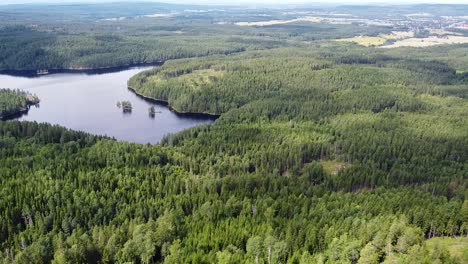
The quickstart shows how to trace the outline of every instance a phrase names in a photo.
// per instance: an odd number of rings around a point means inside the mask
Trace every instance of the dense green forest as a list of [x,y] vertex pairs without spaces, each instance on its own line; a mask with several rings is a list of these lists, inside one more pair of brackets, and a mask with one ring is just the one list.
[[[44,124],[11,121],[0,123],[0,136],[2,173],[0,237],[4,262],[27,263],[122,263],[217,263],[286,263],[376,263],[381,260],[390,263],[462,263],[464,255],[454,258],[444,246],[427,246],[424,240],[434,236],[463,236],[467,234],[468,203],[462,190],[449,196],[435,194],[425,186],[408,186],[363,188],[352,192],[338,191],[346,184],[351,187],[341,176],[325,171],[323,161],[318,160],[306,163],[297,176],[294,172],[282,176],[254,169],[255,164],[224,151],[217,152],[231,164],[219,164],[215,157],[205,158],[205,154],[188,155],[176,148],[125,143]],[[197,168],[199,158],[214,163],[208,168]],[[238,169],[225,175],[226,168]],[[353,175],[353,169],[343,174]],[[236,130],[226,136],[234,137]],[[274,154],[273,149],[263,155]]]
[[[285,48],[246,52],[241,54],[169,61],[163,66],[140,74],[129,80],[129,85],[142,95],[167,100],[176,110],[222,114],[214,124],[197,127],[166,137],[160,146],[125,143],[44,124],[11,121],[1,123],[2,211],[0,230],[4,262],[25,263],[238,263],[465,263],[468,226],[466,179],[468,172],[468,109],[466,77],[442,60],[429,60],[423,55],[411,59],[383,50],[361,48],[351,44],[324,43],[307,48]],[[443,57],[435,47],[432,57]],[[465,58],[444,58],[454,63]]]
[[[378,25],[371,25],[364,27],[354,24],[297,23],[264,27],[241,27],[231,24],[222,24],[235,18],[247,21],[260,19],[256,12],[265,12],[276,18],[289,18],[280,11],[268,10],[247,10],[225,7],[222,12],[209,7],[143,3],[139,5],[125,3],[91,5],[79,4],[70,6],[64,5],[22,5],[0,6],[0,71],[56,69],[87,69],[159,62],[177,58],[196,57],[217,54],[229,54],[248,50],[265,49],[288,46],[300,46],[310,41],[351,37],[358,35],[374,35],[391,32],[392,28]],[[162,17],[150,17],[155,13]],[[195,11],[200,10],[203,15]]]
[[[374,34],[379,31],[390,31],[382,27],[369,28],[363,28],[353,25],[339,27],[328,25],[294,25],[257,30],[229,25],[214,25],[202,20],[193,22],[187,19],[171,19],[167,21],[155,21],[148,18],[142,18],[136,21],[126,22],[101,22],[93,26],[85,26],[75,29],[78,25],[73,24],[64,32],[45,28],[40,30],[20,25],[0,27],[0,70],[78,69],[82,69],[106,67],[113,67],[146,63],[155,63],[177,58],[196,57],[218,54],[224,54],[235,53],[247,50],[266,49],[284,46],[297,46],[303,44],[293,39],[297,38],[304,41],[342,37],[351,37],[357,34]],[[298,35],[294,38],[290,38],[291,34]]]
[[[164,65],[138,74],[128,81],[129,88],[146,97],[165,101],[177,112],[214,114],[220,117],[212,124],[198,126],[166,137],[157,145],[128,143],[48,124],[32,122],[0,121],[0,263],[239,263],[272,264],[347,263],[356,264],[389,263],[468,263],[468,44],[447,45],[424,48],[394,48],[366,47],[334,40],[361,35],[375,36],[406,28],[361,23],[307,23],[303,21],[263,26],[238,26],[233,23],[295,18],[293,12],[348,12],[366,19],[392,17],[402,20],[405,12],[431,12],[438,15],[463,15],[467,6],[405,6],[396,8],[348,6],[325,9],[256,9],[216,8],[186,5],[143,4],[130,8],[128,3],[96,5],[16,5],[0,7],[0,70],[76,69],[121,66],[165,61]],[[22,91],[0,90],[0,116],[25,108],[33,97]]]
[[26,111],[29,106],[33,104],[37,104],[40,100],[35,96],[23,91],[6,89],[0,89],[0,119],[7,116],[25,111]]

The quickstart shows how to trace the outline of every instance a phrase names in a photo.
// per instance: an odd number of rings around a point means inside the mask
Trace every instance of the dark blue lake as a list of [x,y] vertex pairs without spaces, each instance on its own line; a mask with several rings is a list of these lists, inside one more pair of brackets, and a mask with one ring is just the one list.
[[[28,113],[16,119],[57,124],[69,128],[100,135],[106,135],[120,140],[141,143],[158,143],[165,134],[177,132],[197,125],[214,121],[213,117],[201,115],[182,115],[170,111],[167,106],[141,98],[127,88],[127,80],[134,75],[152,67],[137,67],[115,72],[94,74],[86,73],[59,73],[34,77],[26,77],[7,75],[0,75],[0,87],[25,90],[37,95],[41,101],[38,107],[31,107]],[[133,109],[131,113],[124,113],[115,105],[119,101],[131,101]],[[150,117],[148,110],[153,105],[158,113]]]

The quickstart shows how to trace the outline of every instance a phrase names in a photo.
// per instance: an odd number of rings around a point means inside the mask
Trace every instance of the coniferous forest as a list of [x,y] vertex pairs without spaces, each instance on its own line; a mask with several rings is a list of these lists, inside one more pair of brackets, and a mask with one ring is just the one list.
[[12,115],[22,112],[27,111],[28,107],[31,105],[39,103],[39,99],[38,97],[19,90],[4,89],[0,89],[0,119]]
[[[262,26],[238,26],[235,21],[257,22],[264,18],[250,9],[226,9],[223,16],[216,10],[186,14],[184,10],[207,7],[149,4],[130,8],[122,4],[61,6],[8,6],[0,9],[5,15],[0,20],[0,70],[9,71],[110,67],[163,61],[164,65],[140,73],[128,80],[128,87],[140,95],[167,102],[173,110],[182,113],[201,113],[220,116],[214,123],[198,126],[168,135],[158,144],[136,144],[44,123],[10,120],[0,122],[0,263],[292,263],[351,263],[355,264],[388,263],[468,263],[468,43],[417,48],[413,47],[383,48],[336,40],[362,35],[374,37],[396,31],[394,27],[379,25],[294,22]],[[0,116],[8,115],[28,106],[28,93],[3,88],[0,92]],[[392,16],[404,12],[415,12],[423,7],[363,8],[348,6],[334,9],[329,12],[350,12],[370,20],[385,12]],[[465,6],[429,6],[424,9],[437,15],[459,16]],[[274,19],[291,19],[290,12],[260,10]],[[168,16],[143,17],[151,8]],[[129,19],[106,19],[115,17],[140,17]],[[26,19],[26,15],[35,15],[34,21]]]

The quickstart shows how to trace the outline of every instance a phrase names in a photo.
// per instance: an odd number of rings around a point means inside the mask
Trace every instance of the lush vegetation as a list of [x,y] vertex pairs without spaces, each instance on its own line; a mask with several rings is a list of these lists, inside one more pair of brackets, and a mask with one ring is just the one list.
[[341,179],[325,173],[319,161],[306,164],[300,175],[292,174],[283,176],[255,171],[232,158],[232,167],[244,167],[237,173],[230,173],[222,177],[215,175],[221,172],[223,167],[214,165],[208,171],[196,172],[199,157],[189,158],[175,148],[122,143],[53,126],[22,122],[2,122],[0,127],[2,176],[0,232],[5,262],[13,260],[17,263],[66,263],[158,262],[173,263],[238,263],[243,261],[281,263],[287,261],[292,263],[341,262],[374,263],[378,261],[405,261],[409,263],[425,259],[425,264],[439,258],[443,263],[454,261],[445,247],[427,246],[423,239],[437,235],[463,235],[467,233],[467,204],[463,193],[450,199],[444,196],[434,195],[424,187],[373,188],[352,192],[335,192],[333,185]]
[[[147,5],[127,11],[124,4],[117,4],[119,11],[96,8],[96,13],[80,19],[81,10],[69,11],[62,17],[56,9],[50,9],[51,16],[60,20],[48,20],[39,7],[31,11],[44,21],[33,27],[22,18],[2,20],[1,64],[4,69],[31,69],[110,66],[182,58],[168,61],[161,67],[140,73],[129,80],[129,86],[140,95],[166,101],[176,111],[221,115],[214,124],[196,127],[164,138],[160,145],[134,144],[45,124],[13,121],[0,122],[0,263],[360,263],[466,263],[468,227],[468,105],[467,44],[419,49],[381,49],[328,40],[337,36],[352,37],[357,34],[389,33],[390,28],[375,26],[293,23],[259,27],[244,27],[212,23],[222,20],[218,11],[207,11],[202,15],[176,15],[163,19],[138,18],[107,21],[109,15],[142,16]],[[6,90],[0,97],[12,109],[25,100],[20,92]],[[260,21],[248,11],[226,10],[225,21],[234,21],[235,15],[247,21]],[[289,19],[287,14],[269,10],[272,19]],[[361,7],[346,7],[339,9],[362,13],[372,12]],[[382,9],[370,8],[379,15]]]
[[[390,32],[391,28],[379,26],[362,27],[357,25],[342,25],[295,23],[288,25],[279,25],[261,28],[240,27],[230,24],[218,24],[217,22],[231,19],[233,16],[249,20],[256,16],[244,10],[226,8],[223,12],[211,11],[211,7],[193,6],[183,6],[145,3],[136,9],[135,4],[122,3],[121,4],[77,5],[72,7],[43,5],[27,6],[16,5],[0,7],[4,20],[0,19],[0,70],[10,70],[75,69],[88,69],[150,63],[156,63],[170,59],[235,53],[247,50],[266,49],[284,46],[297,46],[306,41],[344,37],[352,37],[359,34],[374,35],[380,32]],[[202,10],[203,16],[196,12],[184,11],[189,9]],[[264,10],[278,17],[278,12]],[[161,17],[147,17],[155,13]]]
[[71,263],[148,263],[153,262],[176,263],[324,263],[431,263],[437,260],[442,263],[462,263],[464,255],[454,254],[450,244],[436,243],[433,237],[464,236],[468,233],[468,208],[466,185],[468,148],[466,83],[465,76],[441,61],[428,61],[423,57],[405,58],[351,45],[334,43],[310,48],[290,48],[168,62],[163,66],[136,76],[129,83],[138,93],[168,101],[177,110],[222,114],[215,124],[198,127],[165,138],[160,146],[129,144],[51,126],[32,123],[6,122],[1,126],[2,196],[1,238],[5,261]]
[[40,101],[37,97],[25,92],[17,90],[4,89],[0,89],[0,119],[4,117],[22,112],[27,110],[28,106],[32,104],[36,104]]
[[[282,49],[192,60],[172,61],[159,68],[139,74],[129,81],[129,85],[146,96],[167,100],[173,108],[186,112],[208,112],[222,115],[215,125],[196,128],[166,138],[163,143],[181,151],[189,161],[183,163],[185,169],[197,174],[207,172],[216,177],[243,176],[247,174],[261,174],[308,180],[300,185],[316,185],[339,191],[355,191],[383,186],[390,189],[402,186],[416,186],[434,195],[441,195],[450,199],[464,201],[466,189],[468,134],[466,90],[465,77],[446,64],[416,56],[410,59],[381,51],[360,49],[355,51],[353,46],[322,46],[308,49]],[[426,237],[433,236],[429,223],[423,229]],[[437,48],[432,50],[434,57],[440,56]]]

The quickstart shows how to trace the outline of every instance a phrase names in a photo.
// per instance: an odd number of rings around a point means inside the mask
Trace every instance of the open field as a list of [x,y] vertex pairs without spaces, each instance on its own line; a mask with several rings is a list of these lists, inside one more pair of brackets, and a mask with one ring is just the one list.
[[391,26],[392,24],[384,21],[378,20],[369,19],[353,18],[342,18],[314,16],[307,16],[301,17],[295,19],[283,20],[270,20],[266,21],[246,22],[238,22],[234,25],[243,26],[270,26],[274,25],[287,24],[297,22],[323,23],[338,24],[346,24],[359,23],[368,25],[383,26]]
[[387,48],[408,47],[427,47],[436,45],[453,44],[459,44],[468,43],[468,37],[458,36],[451,36],[441,37],[429,36],[431,37],[423,38],[410,38],[397,41],[394,44],[382,46],[382,48]]
[[460,260],[464,264],[468,263],[468,251],[466,251],[468,244],[468,237],[459,237],[455,238],[445,237],[444,238],[440,237],[435,237],[437,238],[432,238],[426,241],[426,244],[431,251],[438,247],[440,249],[447,249],[450,254],[450,256],[454,257]]
[[303,17],[305,18],[301,18],[286,20],[271,20],[267,21],[247,22],[239,22],[235,23],[235,25],[242,26],[270,26],[274,25],[287,24],[297,22],[307,22],[318,23],[322,22],[322,19],[318,17]]
[[204,69],[200,70],[196,70],[189,73],[184,74],[173,77],[171,76],[161,76],[157,75],[150,78],[152,80],[157,84],[161,84],[166,83],[173,81],[182,82],[193,89],[199,89],[206,85],[211,83],[218,78],[222,77],[225,71],[218,71],[211,69]]
[[324,171],[328,174],[333,176],[338,174],[339,171],[349,167],[351,164],[334,160],[324,160],[320,161],[320,163],[322,166]]
[[368,36],[359,36],[351,38],[339,39],[336,41],[345,42],[351,42],[356,43],[360,45],[368,47],[373,46],[379,46],[384,44],[388,40],[398,40],[407,38],[412,37],[414,36],[414,32],[410,31],[406,32],[407,31],[394,31],[390,34],[383,34],[376,37]]
[[442,29],[429,29],[429,31],[431,34],[443,36],[444,35],[451,35],[462,36],[463,34],[457,32],[453,32]]
[[373,46],[378,46],[383,45],[386,41],[386,39],[382,37],[376,37],[362,36],[358,36],[358,37],[343,39],[339,39],[336,41],[343,42],[351,42],[364,46],[368,47]]

